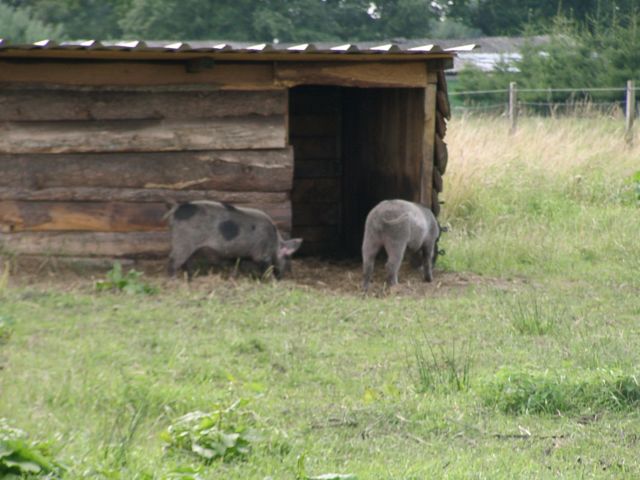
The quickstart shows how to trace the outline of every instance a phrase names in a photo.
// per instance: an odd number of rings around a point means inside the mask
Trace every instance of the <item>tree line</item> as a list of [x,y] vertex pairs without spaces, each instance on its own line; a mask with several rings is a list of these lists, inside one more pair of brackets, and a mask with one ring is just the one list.
[[352,41],[419,38],[453,38],[488,35],[511,35],[546,32],[558,15],[580,23],[596,18],[601,22],[613,21],[634,11],[639,0],[376,0],[112,0],[0,0],[0,36],[16,43],[51,38],[57,40],[84,39],[205,40],[306,42],[333,41]]
[[[457,91],[481,91],[507,89],[510,82],[516,81],[519,89],[548,89],[541,92],[521,92],[518,99],[527,102],[551,103],[610,102],[622,102],[624,93],[620,91],[587,91],[593,88],[614,88],[623,89],[628,80],[635,80],[637,85],[640,81],[640,14],[632,11],[624,15],[614,15],[603,18],[588,18],[582,22],[566,17],[556,16],[548,32],[548,41],[543,44],[526,43],[520,52],[521,58],[500,63],[494,71],[488,73],[472,67],[461,70],[456,86]],[[505,100],[505,94],[488,93],[462,99],[467,104],[480,104],[499,103]],[[560,91],[556,89],[576,89],[572,92]]]
[[[94,39],[103,40],[128,39],[185,41],[194,40],[275,42],[342,42],[372,40],[430,39],[494,35],[521,35],[548,34],[549,41],[543,44],[525,44],[519,59],[501,63],[490,74],[469,67],[462,71],[454,88],[458,90],[487,90],[506,89],[511,81],[516,81],[520,88],[574,88],[623,86],[627,79],[640,80],[640,0],[212,0],[0,0],[0,37],[15,43],[28,42],[47,38],[57,40]],[[523,93],[519,98],[525,101],[562,102],[569,100],[621,99],[618,93],[571,93],[550,91],[546,93]],[[465,103],[498,103],[504,100],[503,95],[487,94],[465,98]]]

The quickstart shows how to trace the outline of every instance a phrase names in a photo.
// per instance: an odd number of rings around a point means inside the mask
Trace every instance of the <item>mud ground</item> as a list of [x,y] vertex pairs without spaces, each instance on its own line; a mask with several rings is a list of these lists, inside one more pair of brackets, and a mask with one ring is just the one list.
[[[21,257],[12,259],[0,258],[0,286],[51,288],[57,290],[92,289],[96,280],[103,279],[106,273],[112,266],[114,260]],[[399,275],[399,285],[390,290],[384,283],[385,273],[384,258],[377,262],[369,295],[378,297],[386,295],[424,297],[447,295],[473,286],[488,286],[508,290],[520,287],[529,281],[521,278],[500,278],[480,275],[468,272],[453,272],[435,268],[433,282],[423,282],[420,273],[412,268],[405,259]],[[356,259],[337,260],[314,257],[293,259],[292,270],[280,282],[287,287],[313,291],[329,292],[344,295],[362,295],[361,285],[362,279],[361,262]],[[140,261],[122,260],[123,270],[134,269],[144,273],[144,280],[163,289],[175,286],[175,282],[181,282],[196,290],[206,290],[227,283],[231,286],[247,281],[277,281],[271,278],[260,279],[251,274],[251,269],[241,266],[230,266],[200,271],[189,283],[184,275],[175,279],[169,279],[165,272],[165,262],[161,260],[150,260]]]

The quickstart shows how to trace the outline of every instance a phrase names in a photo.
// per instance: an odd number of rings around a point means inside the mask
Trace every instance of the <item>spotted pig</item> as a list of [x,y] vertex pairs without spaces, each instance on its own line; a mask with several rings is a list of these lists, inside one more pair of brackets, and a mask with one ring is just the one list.
[[186,263],[194,253],[200,250],[206,250],[208,259],[215,264],[231,260],[249,260],[255,263],[262,274],[272,267],[275,277],[279,278],[290,269],[291,256],[300,246],[302,242],[300,238],[284,240],[270,217],[262,211],[252,208],[240,207],[213,201],[194,201],[174,206],[167,214],[171,229],[171,251],[167,268],[169,276],[173,276],[182,268],[186,268],[190,278],[193,273]]

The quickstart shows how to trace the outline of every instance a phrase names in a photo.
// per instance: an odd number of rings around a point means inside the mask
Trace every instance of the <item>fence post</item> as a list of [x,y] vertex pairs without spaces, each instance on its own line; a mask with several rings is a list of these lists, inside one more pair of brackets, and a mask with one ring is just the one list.
[[516,130],[517,122],[517,113],[518,115],[517,106],[517,87],[516,82],[510,82],[509,87],[509,110],[510,130],[510,134],[514,134]]
[[632,80],[627,81],[626,98],[626,112],[625,135],[625,139],[628,145],[632,146],[633,142],[633,127],[635,116],[635,94],[634,81]]

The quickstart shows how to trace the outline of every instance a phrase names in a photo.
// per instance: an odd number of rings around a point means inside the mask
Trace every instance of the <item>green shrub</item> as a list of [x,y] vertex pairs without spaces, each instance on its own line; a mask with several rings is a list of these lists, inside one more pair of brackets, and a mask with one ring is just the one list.
[[209,463],[217,459],[221,459],[225,461],[244,458],[250,453],[252,445],[259,441],[258,433],[251,425],[249,412],[237,411],[248,403],[244,400],[238,400],[228,407],[224,408],[220,407],[210,412],[195,411],[186,414],[176,420],[162,436],[168,450],[189,452],[205,463]]
[[157,288],[140,280],[144,273],[132,269],[124,274],[120,263],[116,262],[110,271],[106,275],[106,280],[101,280],[96,282],[95,287],[97,291],[121,291],[130,294],[153,294],[157,293]]
[[26,433],[9,425],[6,419],[0,417],[0,478],[7,479],[16,478],[45,477],[49,479],[58,478],[63,471],[62,467],[53,460],[48,445],[44,443],[29,441]]
[[588,410],[607,410],[616,411],[634,408],[640,406],[640,385],[636,375],[623,374],[619,372],[603,371],[589,372],[580,378],[572,378],[562,373],[513,371],[506,369],[498,373],[495,380],[484,387],[481,393],[486,405],[493,406],[506,413],[518,415],[525,414],[543,414],[572,413]]

